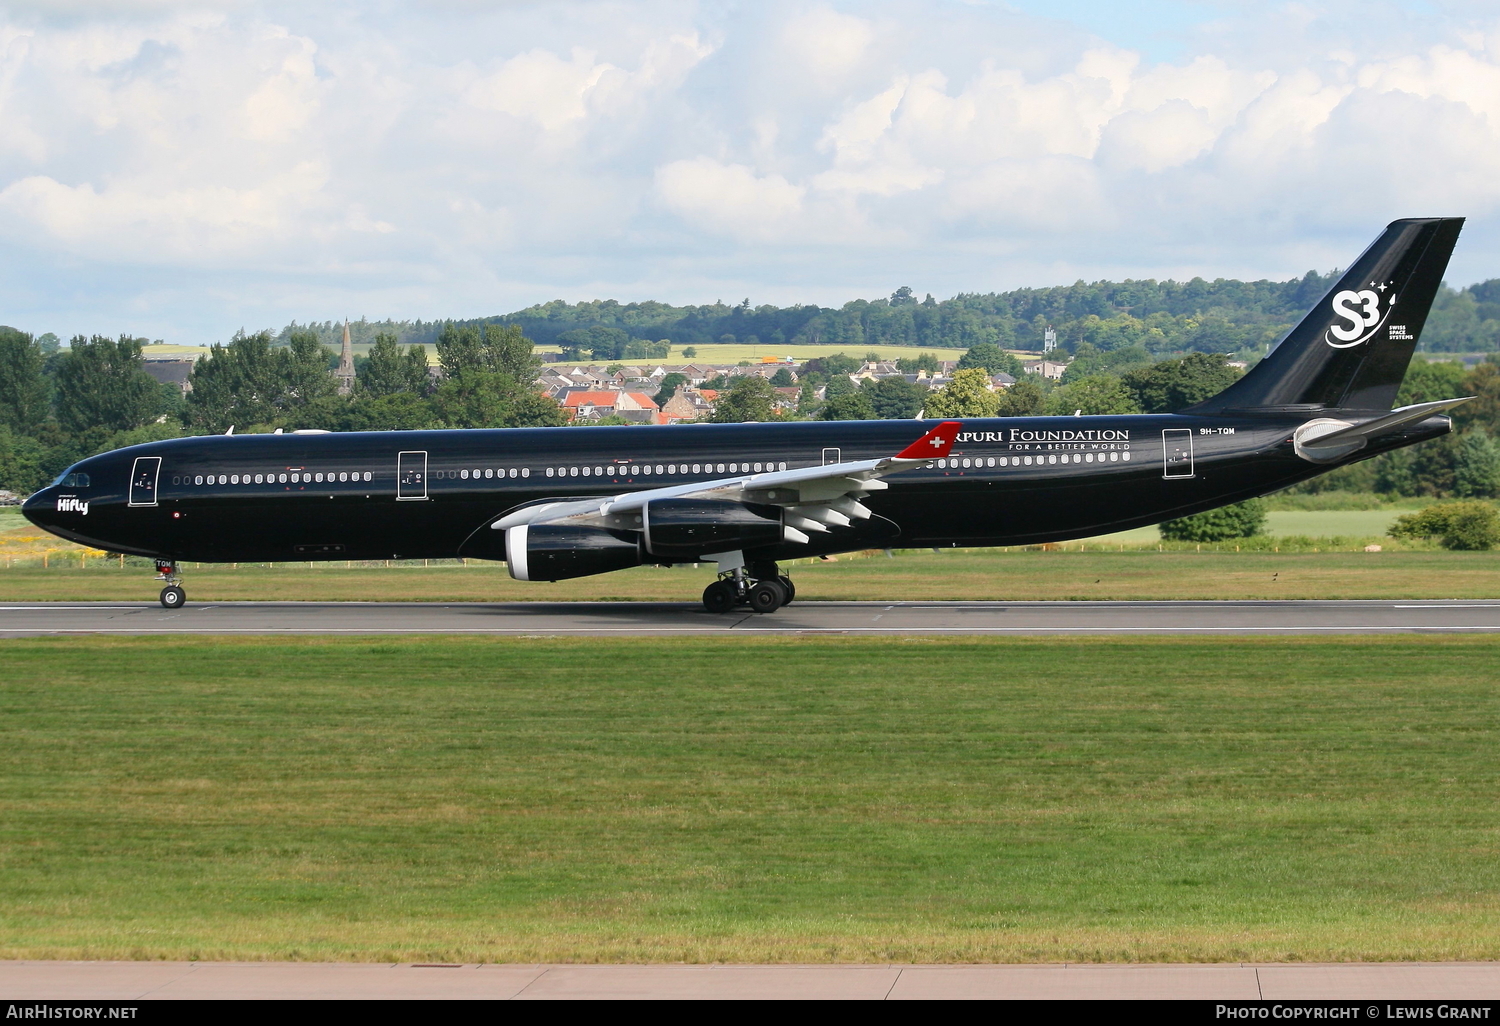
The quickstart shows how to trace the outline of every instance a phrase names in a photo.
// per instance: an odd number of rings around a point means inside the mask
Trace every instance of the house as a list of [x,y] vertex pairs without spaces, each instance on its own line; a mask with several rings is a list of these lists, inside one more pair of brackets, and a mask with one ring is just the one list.
[[191,357],[182,358],[176,357],[147,357],[142,361],[142,366],[146,373],[159,383],[175,385],[184,395],[191,391],[190,377],[195,364],[195,358]]
[[[570,412],[572,420],[585,420],[614,415],[645,422],[658,410],[657,404],[646,393],[617,390],[594,390],[576,389],[568,392],[559,399],[560,404]],[[644,413],[645,417],[631,416]]]
[[1029,374],[1038,374],[1050,380],[1057,380],[1061,378],[1068,365],[1044,359],[1033,361],[1027,361],[1022,363],[1023,370]]

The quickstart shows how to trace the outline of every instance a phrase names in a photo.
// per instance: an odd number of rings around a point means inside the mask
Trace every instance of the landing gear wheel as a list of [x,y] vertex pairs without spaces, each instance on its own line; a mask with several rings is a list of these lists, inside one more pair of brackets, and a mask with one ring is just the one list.
[[177,585],[169,585],[160,592],[160,602],[166,609],[177,609],[183,606],[186,598],[184,589]]
[[704,607],[709,613],[718,614],[726,613],[735,606],[736,597],[735,590],[732,584],[724,581],[715,581],[704,590],[702,598]]
[[757,583],[749,592],[749,603],[753,611],[757,613],[767,614],[773,612],[786,602],[786,591],[778,581],[768,580]]
[[795,596],[795,586],[792,581],[788,576],[783,575],[777,578],[784,591],[786,596],[782,605],[787,605],[791,604]]

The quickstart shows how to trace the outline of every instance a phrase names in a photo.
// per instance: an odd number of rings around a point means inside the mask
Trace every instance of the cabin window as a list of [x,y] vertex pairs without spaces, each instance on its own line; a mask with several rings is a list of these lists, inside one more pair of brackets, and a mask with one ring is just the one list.
[[658,476],[664,474],[664,467],[661,465],[656,465],[655,472]]
[[965,468],[971,468],[971,458],[964,458],[962,461],[962,466]]
[[1085,455],[1085,462],[1092,463],[1094,460],[1094,456],[1091,452]]
[[[494,477],[494,470],[491,468],[486,468],[484,473],[485,479],[490,479]],[[503,476],[503,470],[502,472],[502,478]]]
[[996,467],[996,459],[992,457],[987,459],[987,466],[991,468]]
[[1118,461],[1118,452],[1110,452],[1110,458],[1111,462]]
[[[529,478],[530,472],[529,468],[522,468],[521,473],[522,478]],[[512,472],[512,476],[514,476],[514,472]]]
[[700,464],[692,464],[692,473],[696,474],[700,473]]
[[1128,462],[1130,459],[1130,453],[1127,451],[1123,452],[1121,456],[1122,460]]
[[1023,457],[1024,464],[1028,466],[1032,465],[1032,457],[1028,455]]
[[586,466],[582,468],[582,472],[583,476],[590,476],[592,473],[592,469]]
[[717,464],[717,473],[721,474],[725,473],[725,464]]
[[195,476],[194,483],[196,485],[201,485],[203,482],[202,475],[197,475],[199,476]]
[[466,469],[460,472],[460,477],[465,480],[469,478],[469,471]]
[[778,468],[780,471],[784,471],[787,469],[787,465],[784,461],[778,464]]
[[633,477],[640,474],[640,469],[639,465],[633,465],[630,471]]
[[175,475],[172,479],[172,483],[177,486],[180,482],[180,477]]
[[239,475],[231,475],[231,479],[230,484],[239,484]]
[[578,476],[579,472],[579,468],[575,467],[569,468],[569,476]]

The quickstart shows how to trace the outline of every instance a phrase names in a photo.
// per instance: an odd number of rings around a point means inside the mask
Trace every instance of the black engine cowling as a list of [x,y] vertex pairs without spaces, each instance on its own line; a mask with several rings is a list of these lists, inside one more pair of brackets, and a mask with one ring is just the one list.
[[657,499],[648,503],[644,520],[645,549],[653,556],[671,559],[689,560],[712,553],[776,546],[784,540],[780,509],[774,506],[754,505],[724,500],[681,498]]
[[515,526],[506,532],[506,556],[509,572],[513,578],[525,581],[555,581],[594,575],[640,565],[642,561],[638,534],[599,528],[543,524]]

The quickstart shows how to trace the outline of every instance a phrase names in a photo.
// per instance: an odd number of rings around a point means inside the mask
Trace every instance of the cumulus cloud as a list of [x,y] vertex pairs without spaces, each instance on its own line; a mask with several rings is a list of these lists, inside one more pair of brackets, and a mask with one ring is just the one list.
[[1188,36],[1182,56],[1162,63],[1109,39],[995,6],[924,0],[771,0],[759,5],[612,2],[399,4],[348,8],[266,2],[96,4],[72,0],[67,5],[11,4],[0,17],[0,295],[13,319],[37,330],[132,330],[189,340],[222,337],[238,326],[351,313],[423,317],[490,313],[558,296],[695,301],[745,294],[770,301],[831,301],[907,284],[940,294],[1108,275],[1285,275],[1347,261],[1386,219],[1455,212],[1472,218],[1454,265],[1457,281],[1500,275],[1500,19],[1483,6],[1449,5],[1430,18],[1334,0],[1233,12]]

